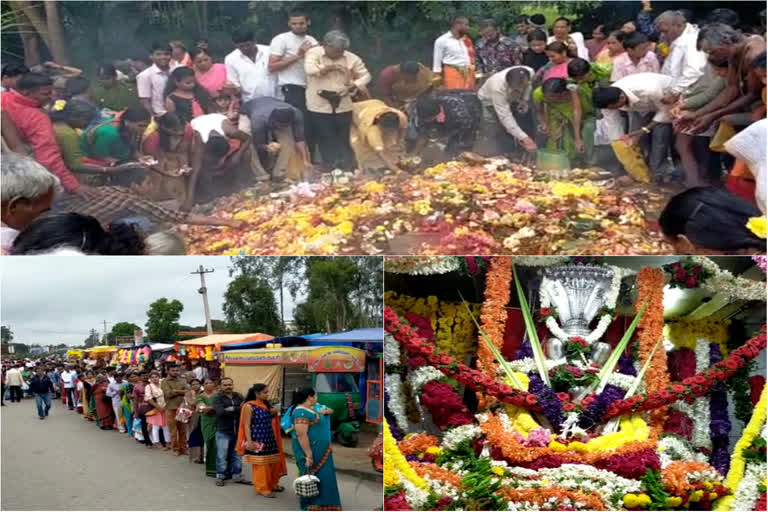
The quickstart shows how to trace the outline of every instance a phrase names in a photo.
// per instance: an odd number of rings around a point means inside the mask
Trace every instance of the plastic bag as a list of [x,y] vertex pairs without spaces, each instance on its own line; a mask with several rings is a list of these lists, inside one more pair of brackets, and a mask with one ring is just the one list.
[[637,145],[630,145],[622,140],[614,140],[611,145],[618,160],[622,165],[627,173],[634,179],[639,182],[647,184],[651,182],[651,174],[646,162],[641,148]]

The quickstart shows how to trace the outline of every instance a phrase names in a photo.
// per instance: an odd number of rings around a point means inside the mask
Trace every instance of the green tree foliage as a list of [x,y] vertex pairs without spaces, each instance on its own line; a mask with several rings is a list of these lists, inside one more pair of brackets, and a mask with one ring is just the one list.
[[4,326],[0,326],[0,340],[4,343],[8,343],[13,340],[13,333],[10,328],[11,327],[6,326],[2,325]]
[[119,322],[114,325],[109,333],[106,334],[103,338],[103,343],[106,345],[114,345],[118,343],[117,337],[129,337],[133,338],[136,330],[140,330],[142,327],[130,322]]
[[179,329],[179,319],[184,307],[180,301],[174,299],[169,301],[167,298],[161,298],[151,304],[147,313],[148,320],[146,325],[147,337],[153,342],[172,342],[176,340]]
[[307,300],[297,305],[294,315],[297,330],[303,333],[325,332],[327,333],[377,325],[381,323],[382,316],[381,305],[383,289],[382,276],[382,263],[380,258],[360,257],[317,257],[306,260],[305,280],[307,287]]
[[239,333],[250,333],[259,332],[274,335],[281,335],[283,331],[277,308],[274,294],[268,281],[256,274],[241,274],[230,282],[224,296],[223,310],[230,330]]
[[98,331],[95,329],[91,329],[88,338],[85,339],[84,344],[85,348],[90,348],[99,345],[100,341],[100,337]]

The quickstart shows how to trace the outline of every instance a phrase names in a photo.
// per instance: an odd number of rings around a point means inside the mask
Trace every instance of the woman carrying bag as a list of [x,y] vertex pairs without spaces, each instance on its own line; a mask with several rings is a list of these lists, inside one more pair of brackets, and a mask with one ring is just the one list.
[[[321,415],[313,409],[317,402],[315,390],[311,388],[303,388],[294,392],[293,403],[290,409],[290,414],[296,435],[292,440],[292,449],[297,463],[300,476],[294,484],[294,489],[299,496],[301,510],[342,510],[336,477],[336,472],[331,449],[331,438],[330,433],[323,423]],[[306,483],[310,480],[306,475],[312,475],[318,479],[316,491],[311,484],[307,487]]]

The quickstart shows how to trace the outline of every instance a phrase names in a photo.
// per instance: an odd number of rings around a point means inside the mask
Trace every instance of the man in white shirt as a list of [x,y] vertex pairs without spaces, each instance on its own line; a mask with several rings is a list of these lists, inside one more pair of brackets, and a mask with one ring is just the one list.
[[469,19],[465,16],[456,16],[452,21],[450,30],[435,40],[433,52],[433,72],[442,76],[444,89],[473,89],[475,84],[475,64],[470,56],[469,49],[465,40],[469,26]]
[[74,382],[77,376],[77,374],[72,365],[67,365],[66,370],[60,375],[64,385],[64,391],[66,394],[66,399],[69,410],[74,410],[77,402],[75,394],[75,389]]
[[208,371],[199,360],[194,364],[196,365],[192,372],[197,380],[199,380],[202,384],[207,377],[208,379]]
[[256,44],[253,32],[249,30],[243,30],[235,33],[232,38],[236,49],[225,57],[225,63],[228,81],[240,88],[243,103],[247,102],[254,98],[264,96],[280,98],[277,87],[277,77],[269,71],[269,59],[270,51],[268,46]]
[[277,35],[270,44],[269,71],[277,74],[279,86],[285,101],[302,112],[304,119],[304,133],[307,145],[312,154],[314,147],[314,138],[312,133],[306,106],[306,93],[307,79],[304,67],[304,58],[307,51],[318,45],[318,41],[312,36],[307,34],[311,21],[308,15],[302,12],[293,12],[289,14],[288,23],[290,31]]
[[707,55],[697,49],[697,41],[699,29],[695,26],[687,22],[685,17],[680,11],[665,11],[655,19],[655,24],[660,34],[669,46],[669,54],[666,58],[661,69],[661,73],[674,78],[674,83],[665,100],[666,103],[674,103],[681,94],[702,76],[707,65]]
[[137,87],[137,91],[140,101],[145,108],[156,117],[163,115],[166,111],[163,93],[171,72],[173,68],[171,64],[171,49],[168,43],[162,43],[156,42],[152,44],[151,57],[153,61],[153,65],[143,71],[136,76]]
[[654,73],[639,73],[617,80],[611,87],[599,88],[594,91],[593,98],[595,108],[605,109],[604,115],[618,116],[618,109],[624,108],[630,112],[639,112],[654,113],[652,121],[623,137],[633,144],[637,144],[640,138],[650,135],[651,141],[647,164],[658,179],[670,176],[671,171],[668,167],[668,156],[673,138],[671,106],[663,101],[670,93],[676,82],[674,78],[666,75]]
[[496,143],[489,153],[495,154],[505,153],[510,151],[509,136],[513,137],[527,152],[534,152],[537,148],[536,143],[520,126],[516,117],[528,115],[528,99],[531,95],[531,82],[534,75],[534,70],[525,66],[512,66],[491,76],[478,91],[478,96],[484,106],[484,118],[487,126],[495,126],[494,134],[485,138],[489,140],[494,139]]

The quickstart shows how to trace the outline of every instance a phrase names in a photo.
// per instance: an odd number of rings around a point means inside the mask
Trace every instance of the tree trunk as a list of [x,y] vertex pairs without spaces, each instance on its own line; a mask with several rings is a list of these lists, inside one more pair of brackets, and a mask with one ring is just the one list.
[[29,19],[23,15],[21,11],[16,10],[14,15],[19,26],[18,30],[24,51],[24,62],[27,67],[31,67],[40,64],[39,42],[39,38],[36,31],[33,26],[29,23]]
[[46,15],[47,27],[50,40],[49,48],[55,62],[59,64],[66,65],[70,64],[66,43],[64,37],[58,10],[58,3],[54,0],[48,0],[43,2]]
[[10,0],[9,3],[16,10],[26,17],[37,32],[39,36],[46,45],[51,49],[51,45],[46,22],[37,10],[37,8],[31,4],[30,0]]

